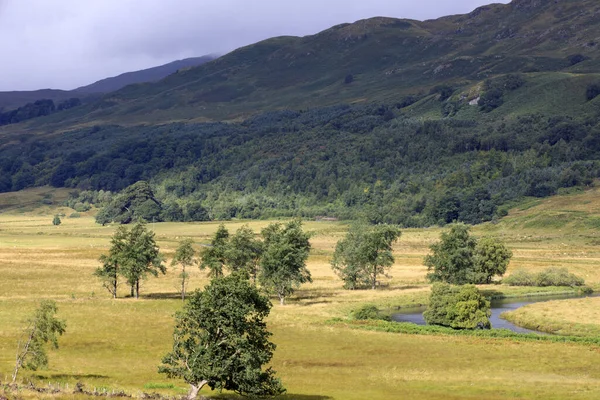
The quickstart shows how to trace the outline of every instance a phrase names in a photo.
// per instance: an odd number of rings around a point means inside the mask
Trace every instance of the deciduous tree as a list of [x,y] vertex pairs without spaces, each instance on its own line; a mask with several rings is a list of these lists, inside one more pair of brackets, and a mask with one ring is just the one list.
[[285,302],[285,298],[294,292],[295,288],[306,282],[312,282],[310,272],[306,267],[306,262],[310,250],[309,235],[302,230],[302,224],[300,220],[296,219],[283,226],[278,223],[270,225],[261,232],[264,239],[264,252],[260,264],[261,268],[259,280],[264,287],[276,293],[282,306]]
[[368,227],[361,225],[354,225],[343,240],[338,241],[331,264],[333,269],[342,279],[346,288],[353,289],[368,286],[375,290],[377,283],[377,278],[393,265],[392,244],[400,237],[401,233],[398,227],[390,225],[379,225],[372,227]]
[[54,348],[58,348],[58,337],[65,333],[66,323],[56,318],[57,306],[55,302],[50,300],[42,300],[40,305],[36,310],[33,317],[28,320],[28,325],[18,343],[16,361],[12,376],[12,383],[15,383],[19,371],[22,367],[34,371],[48,366],[48,357],[46,351],[46,346],[49,342]]
[[235,274],[226,277],[216,278],[203,290],[192,293],[181,312],[177,313],[173,339],[173,350],[163,358],[159,371],[171,377],[183,378],[191,387],[188,399],[195,399],[202,388],[207,385],[213,390],[230,390],[246,396],[261,396],[282,394],[284,390],[271,367],[263,371],[262,367],[270,361],[276,346],[268,340],[271,335],[267,330],[265,320],[271,309],[271,302],[243,277]]
[[180,274],[181,284],[181,289],[180,289],[182,300],[185,300],[187,282],[189,279],[189,274],[185,269],[191,266],[196,262],[195,258],[196,252],[193,246],[193,239],[188,238],[181,241],[176,251],[171,263],[172,266],[181,265],[182,269]]
[[200,269],[203,270],[208,269],[209,271],[208,276],[212,278],[222,277],[224,274],[224,270],[227,260],[227,254],[229,247],[229,233],[225,226],[221,224],[212,239],[210,246],[204,249],[201,253],[201,258]]

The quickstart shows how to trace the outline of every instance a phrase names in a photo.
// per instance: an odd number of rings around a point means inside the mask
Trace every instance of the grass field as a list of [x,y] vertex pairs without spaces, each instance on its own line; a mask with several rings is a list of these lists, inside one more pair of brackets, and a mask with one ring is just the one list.
[[[327,263],[337,241],[347,229],[342,223],[306,222],[304,228],[313,233],[309,266],[315,283],[303,286],[284,307],[275,302],[268,326],[278,347],[272,364],[289,392],[285,398],[305,400],[336,399],[515,399],[597,399],[600,395],[600,349],[590,345],[525,342],[488,338],[409,335],[358,330],[326,323],[333,317],[345,318],[354,307],[372,302],[384,308],[426,303],[428,291],[422,259],[441,232],[439,228],[406,230],[394,249],[396,263],[378,291],[345,291]],[[0,194],[0,381],[6,382],[12,370],[16,343],[23,321],[43,297],[58,301],[60,316],[69,324],[59,350],[51,353],[49,371],[23,372],[23,380],[73,386],[80,381],[88,388],[122,389],[134,395],[155,391],[176,396],[188,390],[184,382],[167,379],[156,372],[161,358],[170,348],[174,312],[182,306],[177,297],[177,272],[170,269],[167,275],[143,281],[140,300],[125,298],[126,288],[122,288],[119,299],[113,301],[92,275],[101,254],[107,251],[114,226],[100,227],[88,214],[78,218],[64,218],[60,227],[52,226],[52,216],[59,211],[69,215],[73,210],[57,208],[56,203],[37,208],[30,205],[47,195],[42,188],[17,194]],[[533,271],[552,266],[564,266],[585,277],[588,285],[600,286],[599,255],[596,219],[600,217],[600,198],[596,189],[588,192],[519,204],[502,222],[473,228],[476,235],[490,234],[502,238],[515,253],[509,271],[519,266]],[[151,223],[161,249],[170,259],[180,238],[192,237],[197,245],[208,242],[219,223]],[[592,327],[600,321],[595,309],[597,298],[562,302],[539,318],[573,322],[584,318]],[[192,270],[190,289],[201,287],[208,282],[202,271]],[[523,291],[494,284],[484,289],[509,295]],[[256,232],[269,223],[264,221],[247,222]],[[245,222],[227,222],[232,232]],[[52,193],[55,199],[65,195],[60,191]],[[23,393],[23,397],[35,398],[41,395]],[[591,328],[582,334],[599,334]]]

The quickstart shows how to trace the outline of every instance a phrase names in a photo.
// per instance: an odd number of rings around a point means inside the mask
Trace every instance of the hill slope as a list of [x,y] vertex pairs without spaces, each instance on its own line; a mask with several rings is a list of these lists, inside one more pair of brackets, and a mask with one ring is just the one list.
[[74,92],[89,93],[109,93],[121,89],[128,85],[149,82],[154,82],[164,78],[182,69],[199,66],[216,58],[217,57],[208,55],[206,56],[198,57],[179,60],[163,65],[142,70],[124,73],[114,77],[106,78],[89,85],[80,87],[74,90]]
[[110,94],[87,108],[69,114],[67,121],[57,121],[56,127],[101,121],[115,123],[159,123],[176,120],[219,120],[237,118],[272,109],[324,106],[342,102],[395,101],[407,94],[427,93],[435,85],[447,84],[478,94],[475,88],[488,78],[514,72],[538,73],[559,72],[581,74],[598,72],[600,63],[597,53],[597,39],[600,35],[600,4],[594,0],[515,0],[508,5],[495,4],[479,8],[470,14],[453,16],[423,22],[380,17],[337,26],[312,36],[274,38],[239,49],[210,63],[174,74],[159,82],[130,86]]

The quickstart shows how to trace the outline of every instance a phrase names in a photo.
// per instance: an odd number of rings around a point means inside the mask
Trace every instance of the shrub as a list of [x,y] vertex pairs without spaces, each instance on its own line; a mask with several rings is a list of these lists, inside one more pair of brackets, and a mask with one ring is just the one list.
[[69,218],[80,218],[81,214],[80,216],[80,213],[76,212],[72,213],[69,216]]
[[584,279],[568,272],[567,268],[550,267],[536,274],[530,273],[522,269],[518,270],[503,280],[503,283],[513,286],[536,286],[540,287],[555,286],[567,286],[576,287],[583,286],[585,283]]
[[474,285],[467,285],[458,287],[443,283],[437,283],[433,285],[428,308],[423,315],[427,324],[446,326],[458,329],[490,328],[491,324],[489,318],[491,314],[490,307],[490,303],[478,290]]
[[379,320],[383,318],[380,316],[378,308],[374,305],[370,304],[366,304],[357,309],[352,312],[352,317],[357,320]]
[[585,282],[583,278],[577,276],[571,273],[565,268],[551,267],[539,273],[536,277],[536,286],[583,286]]
[[523,269],[518,269],[513,273],[509,276],[503,279],[503,283],[504,283],[510,286],[535,286],[535,275],[526,271]]

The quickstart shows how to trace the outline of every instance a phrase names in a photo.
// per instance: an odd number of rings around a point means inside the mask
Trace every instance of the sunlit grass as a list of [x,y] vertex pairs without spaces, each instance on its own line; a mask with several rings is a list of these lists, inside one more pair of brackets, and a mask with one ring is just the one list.
[[[430,244],[438,239],[441,229],[406,229],[394,249],[396,263],[377,291],[346,291],[329,266],[329,260],[337,241],[348,227],[343,223],[305,222],[305,229],[312,232],[312,252],[308,264],[315,282],[302,286],[283,308],[276,301],[268,323],[277,347],[273,363],[290,394],[287,398],[314,400],[326,398],[345,399],[379,399],[400,398],[423,399],[540,399],[596,399],[600,391],[600,365],[597,352],[590,346],[554,343],[518,343],[503,339],[464,337],[421,336],[353,330],[347,327],[327,324],[327,320],[336,317],[345,318],[351,310],[365,303],[373,303],[384,309],[426,303],[429,290],[422,261]],[[182,305],[176,297],[177,273],[169,268],[167,275],[143,281],[140,300],[125,298],[128,288],[120,287],[119,299],[113,300],[92,275],[100,255],[108,250],[110,238],[116,227],[96,225],[91,216],[64,219],[59,228],[51,225],[56,208],[40,208],[25,212],[13,211],[0,215],[0,381],[6,382],[14,364],[14,352],[23,321],[41,298],[57,299],[60,317],[66,319],[68,326],[59,351],[51,351],[49,371],[23,372],[23,380],[74,386],[80,380],[88,388],[123,389],[135,395],[145,391],[179,395],[187,389],[183,382],[166,378],[157,373],[157,367],[170,346],[174,314]],[[499,224],[488,224],[474,228],[474,235],[490,234],[502,238],[516,253],[509,270],[520,267],[535,271],[552,266],[566,266],[573,272],[585,277],[589,285],[600,285],[600,273],[597,269],[600,253],[595,242],[596,229],[580,225],[600,213],[600,202],[594,191],[580,195],[553,198],[522,210],[517,209]],[[198,248],[209,241],[220,223],[156,223],[148,226],[155,231],[161,249],[169,259],[182,237],[192,237]],[[555,311],[545,308],[540,318],[546,321],[553,318],[568,324],[578,324],[581,318],[591,325],[600,323],[594,309],[598,300],[586,299],[556,303]],[[559,233],[553,228],[523,226],[534,216],[571,209],[585,212],[583,219],[572,226],[568,224]],[[200,288],[208,283],[205,273],[194,268],[191,272],[190,289]],[[482,288],[491,293],[517,294],[530,289],[493,285]],[[256,233],[273,221],[226,222],[231,232],[247,222]],[[38,398],[24,393],[22,398]]]

